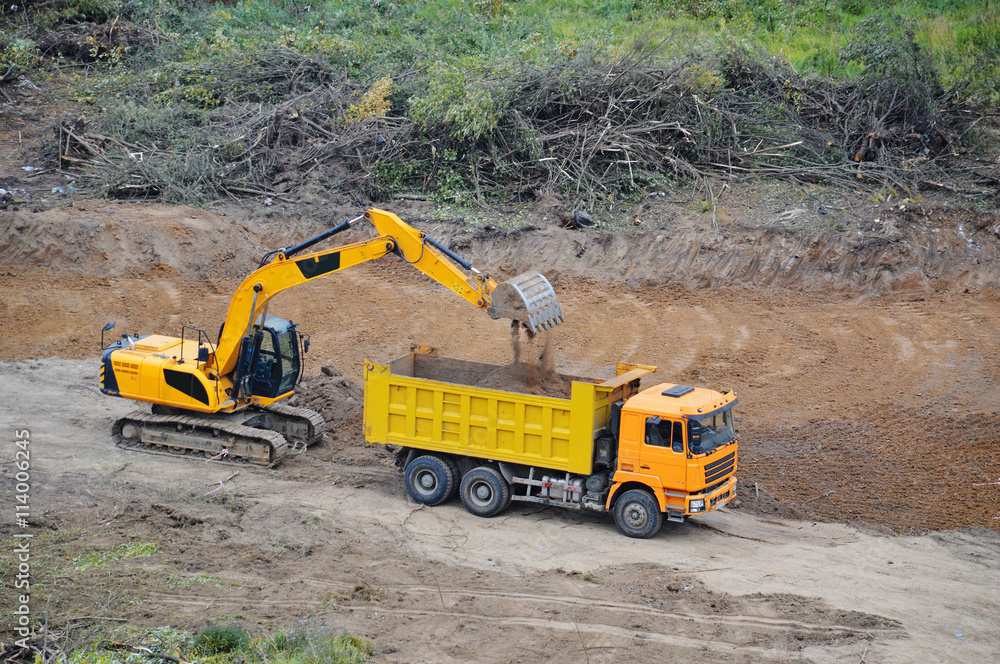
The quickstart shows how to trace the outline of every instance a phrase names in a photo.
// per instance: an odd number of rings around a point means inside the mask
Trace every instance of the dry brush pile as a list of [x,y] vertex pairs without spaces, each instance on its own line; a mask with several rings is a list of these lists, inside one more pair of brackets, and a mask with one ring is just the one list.
[[225,196],[259,195],[295,200],[306,184],[374,200],[395,196],[483,202],[496,197],[523,199],[553,190],[592,202],[682,182],[708,186],[709,178],[762,174],[844,186],[909,192],[938,187],[974,197],[997,192],[1000,181],[997,164],[967,156],[965,149],[982,117],[954,91],[943,91],[930,80],[913,76],[861,77],[845,83],[801,76],[779,59],[732,44],[711,65],[693,56],[665,62],[659,56],[664,41],[638,46],[609,64],[583,53],[546,66],[504,61],[479,70],[458,70],[444,65],[359,85],[319,61],[283,47],[255,54],[237,62],[177,69],[165,78],[188,83],[180,97],[166,98],[163,86],[134,95],[161,100],[155,108],[135,101],[92,122],[66,121],[56,129],[61,167],[80,169],[112,195],[203,202]]

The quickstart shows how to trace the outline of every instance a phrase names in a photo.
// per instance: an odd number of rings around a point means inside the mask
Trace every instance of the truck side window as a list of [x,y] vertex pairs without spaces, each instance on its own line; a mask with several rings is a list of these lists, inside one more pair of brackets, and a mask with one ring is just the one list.
[[671,448],[674,453],[683,453],[684,449],[683,442],[683,426],[681,422],[676,422],[668,420],[663,420],[658,417],[651,417],[646,420],[646,430],[645,441],[647,445]]
[[645,443],[648,445],[662,447],[669,447],[669,439],[664,440],[660,426],[662,421],[659,417],[653,417],[646,420],[645,433]]

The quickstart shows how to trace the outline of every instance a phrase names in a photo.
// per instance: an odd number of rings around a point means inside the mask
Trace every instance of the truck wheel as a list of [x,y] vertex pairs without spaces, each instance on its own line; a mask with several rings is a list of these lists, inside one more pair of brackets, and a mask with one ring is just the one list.
[[465,475],[461,483],[460,491],[462,502],[470,513],[482,517],[491,517],[500,513],[510,504],[510,489],[506,481],[498,471],[485,465],[474,469]]
[[662,524],[662,514],[654,497],[646,491],[639,489],[633,489],[627,491],[618,498],[614,510],[614,517],[616,525],[621,533],[629,537],[645,539],[653,536],[658,532]]
[[432,455],[424,455],[415,459],[407,466],[404,476],[404,480],[407,491],[416,502],[430,506],[441,504],[453,494],[457,478],[454,465],[439,457]]

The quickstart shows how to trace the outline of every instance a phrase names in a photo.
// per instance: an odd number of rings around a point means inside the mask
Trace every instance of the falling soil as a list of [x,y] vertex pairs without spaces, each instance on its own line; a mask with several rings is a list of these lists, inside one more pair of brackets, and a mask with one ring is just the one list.
[[571,384],[555,372],[555,349],[553,345],[551,333],[542,336],[528,332],[526,342],[522,343],[518,325],[516,321],[511,327],[511,340],[513,355],[513,362],[490,373],[477,383],[477,387],[568,399],[571,393]]

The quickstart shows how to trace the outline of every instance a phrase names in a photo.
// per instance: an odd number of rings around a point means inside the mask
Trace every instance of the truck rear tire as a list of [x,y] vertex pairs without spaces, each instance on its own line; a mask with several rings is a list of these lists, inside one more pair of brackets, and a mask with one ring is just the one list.
[[620,532],[628,537],[644,539],[654,536],[659,530],[662,524],[662,515],[656,500],[649,492],[639,489],[633,489],[627,491],[619,497],[615,504],[614,511],[614,520]]
[[418,503],[430,506],[435,506],[444,502],[453,495],[454,489],[457,482],[457,472],[453,463],[434,455],[424,455],[413,460],[407,467],[404,474],[404,480],[406,488],[411,497]]
[[482,517],[492,517],[502,512],[510,504],[510,489],[508,483],[497,470],[486,466],[480,466],[467,473],[461,482],[460,493],[462,501],[468,511],[473,514]]

